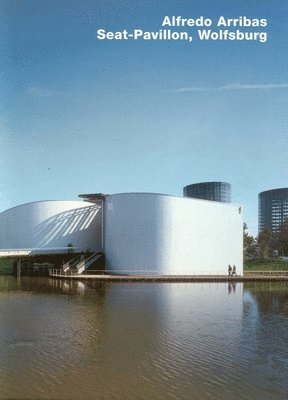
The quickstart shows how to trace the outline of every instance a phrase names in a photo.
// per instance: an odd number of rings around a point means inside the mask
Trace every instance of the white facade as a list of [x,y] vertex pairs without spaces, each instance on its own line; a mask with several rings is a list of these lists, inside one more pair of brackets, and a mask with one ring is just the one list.
[[0,214],[0,249],[43,249],[47,248],[54,249],[57,254],[57,249],[65,247],[69,244],[73,244],[73,249],[78,252],[86,251],[88,247],[91,251],[98,251],[102,250],[102,236],[101,227],[102,215],[101,202],[96,204],[80,201],[40,201],[21,205],[10,209]]
[[242,208],[233,204],[147,193],[124,193],[105,196],[103,212],[101,200],[92,203],[80,201],[44,201],[25,204],[8,210],[0,214],[0,250],[15,249],[54,249],[54,254],[71,244],[75,252],[88,251],[105,251],[106,270],[132,274],[142,273],[162,275],[227,275],[228,265],[236,265],[238,275],[243,275],[243,231]]
[[228,265],[236,265],[238,275],[243,275],[243,229],[242,208],[237,205],[194,199],[147,193],[126,193],[107,196],[105,200],[105,211],[104,244],[107,269],[125,273],[141,273],[187,275],[227,275]]

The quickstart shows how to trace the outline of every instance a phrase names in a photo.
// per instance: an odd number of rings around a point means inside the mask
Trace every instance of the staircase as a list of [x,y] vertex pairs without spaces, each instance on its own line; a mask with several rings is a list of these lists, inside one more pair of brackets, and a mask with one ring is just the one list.
[[75,267],[77,269],[76,274],[78,274],[78,275],[82,273],[103,256],[103,253],[96,252],[86,259],[83,260],[78,263]]
[[62,268],[64,272],[66,272],[70,269],[73,269],[79,262],[79,257],[76,257],[71,260],[70,260],[63,265]]

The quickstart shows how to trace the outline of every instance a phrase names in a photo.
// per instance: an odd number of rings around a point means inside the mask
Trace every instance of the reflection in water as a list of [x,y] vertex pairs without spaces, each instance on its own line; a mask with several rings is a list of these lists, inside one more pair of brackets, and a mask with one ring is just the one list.
[[236,286],[237,284],[238,283],[234,282],[229,281],[228,284],[228,292],[229,294],[233,292],[234,294],[236,290]]
[[265,287],[261,284],[221,283],[104,283],[57,280],[45,278],[23,278],[19,281],[12,277],[0,277],[0,398],[59,399],[238,399],[287,399],[287,358],[284,354],[288,328],[287,289],[283,283]]
[[266,377],[263,386],[266,392],[266,398],[277,398],[274,393],[275,388],[283,390],[278,394],[278,398],[288,399],[288,359],[286,350],[288,326],[287,320],[288,316],[288,287],[287,282],[263,282],[255,283],[245,283],[244,288],[247,295],[246,306],[243,322],[245,327],[243,330],[243,335],[247,342],[246,346],[249,351],[250,362],[249,367],[256,380]]

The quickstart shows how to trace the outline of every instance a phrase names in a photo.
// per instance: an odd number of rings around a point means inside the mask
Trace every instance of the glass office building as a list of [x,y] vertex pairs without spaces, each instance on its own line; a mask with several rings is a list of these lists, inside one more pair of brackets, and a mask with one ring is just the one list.
[[258,225],[259,233],[266,229],[267,229],[273,232],[277,232],[280,226],[288,217],[288,188],[281,188],[279,189],[275,189],[262,192],[259,195],[258,221]]
[[184,197],[189,197],[208,200],[222,202],[231,203],[231,184],[224,182],[204,182],[202,183],[198,183],[189,185],[183,188],[183,193]]

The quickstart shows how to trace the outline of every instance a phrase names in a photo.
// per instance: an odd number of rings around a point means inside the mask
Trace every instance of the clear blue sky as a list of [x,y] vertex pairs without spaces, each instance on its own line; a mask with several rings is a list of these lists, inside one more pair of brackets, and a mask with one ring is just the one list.
[[[79,193],[103,192],[112,193],[136,191],[153,192],[181,195],[183,186],[192,183],[218,180],[232,183],[232,201],[245,206],[245,219],[251,233],[257,234],[257,196],[260,191],[288,186],[287,152],[288,148],[288,5],[286,0],[84,0],[2,0],[0,4],[1,86],[0,211],[25,202],[52,199],[75,199]],[[228,18],[243,16],[268,19],[268,42],[201,42],[195,39],[193,43],[160,41],[100,41],[96,39],[96,30],[100,28],[112,31],[137,28],[158,31],[165,15],[176,15],[195,18],[202,15],[217,20],[222,15]]]

